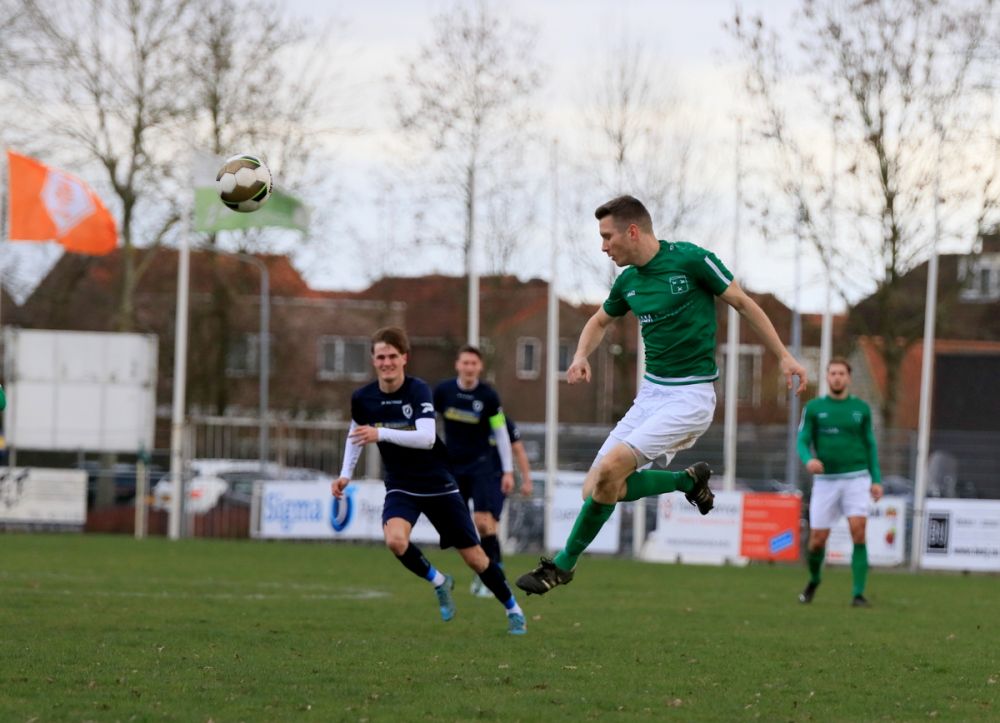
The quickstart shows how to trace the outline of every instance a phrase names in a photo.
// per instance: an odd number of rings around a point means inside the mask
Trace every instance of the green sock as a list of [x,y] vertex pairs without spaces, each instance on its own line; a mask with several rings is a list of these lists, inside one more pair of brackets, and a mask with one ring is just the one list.
[[588,497],[584,502],[565,545],[564,549],[557,554],[554,559],[555,565],[563,570],[571,570],[575,567],[580,556],[586,548],[593,540],[615,509],[615,504],[605,504],[594,501],[592,497]]
[[851,565],[853,584],[853,589],[852,594],[855,596],[863,595],[865,589],[868,570],[868,562],[867,547],[865,543],[854,544],[852,555]]
[[810,575],[810,582],[814,584],[819,584],[821,580],[821,571],[825,555],[825,547],[815,551],[809,550],[807,557],[808,567]]
[[691,491],[694,481],[686,471],[672,472],[672,471],[648,469],[635,471],[626,480],[626,491],[622,501],[633,501],[641,498],[679,490],[685,492]]

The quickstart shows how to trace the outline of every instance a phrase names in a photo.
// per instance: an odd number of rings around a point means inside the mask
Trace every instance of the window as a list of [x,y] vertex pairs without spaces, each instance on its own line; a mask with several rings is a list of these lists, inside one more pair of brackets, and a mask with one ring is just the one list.
[[558,347],[558,367],[557,371],[561,378],[565,378],[565,375],[572,361],[575,348],[575,343],[569,339],[560,339]]
[[[761,400],[761,378],[763,346],[740,344],[738,354],[737,398],[739,404],[744,405],[760,406]],[[727,345],[721,345],[720,350],[720,357],[717,362],[720,370],[720,389],[724,396],[725,390],[725,384],[727,349]]]
[[325,380],[347,379],[354,380],[362,380],[368,378],[370,367],[369,353],[370,341],[367,337],[345,337],[329,336],[319,338],[318,361],[318,378]]
[[[227,354],[226,367],[226,374],[230,377],[237,377],[258,375],[260,367],[259,352],[259,334],[251,333],[241,335],[230,343]],[[274,357],[273,336],[270,336],[269,376],[274,375]]]
[[985,254],[976,259],[961,259],[959,265],[959,280],[962,284],[961,297],[962,301],[981,302],[995,301],[1000,298],[1000,254]]
[[517,344],[517,377],[520,379],[538,379],[541,369],[541,351],[542,345],[539,339],[531,337],[523,337],[518,339]]

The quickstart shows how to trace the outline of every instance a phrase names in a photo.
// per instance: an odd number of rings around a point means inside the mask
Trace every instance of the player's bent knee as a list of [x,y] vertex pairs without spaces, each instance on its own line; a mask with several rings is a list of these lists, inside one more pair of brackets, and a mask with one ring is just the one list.
[[385,543],[389,550],[396,556],[401,556],[406,550],[409,544],[409,540],[405,538],[405,536],[392,535],[392,536],[387,535],[385,538]]

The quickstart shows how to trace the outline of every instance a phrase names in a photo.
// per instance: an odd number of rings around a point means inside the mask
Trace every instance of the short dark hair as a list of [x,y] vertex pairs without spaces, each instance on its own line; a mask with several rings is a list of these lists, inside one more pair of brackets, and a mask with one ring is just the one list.
[[827,366],[827,371],[832,366],[836,364],[843,365],[847,370],[850,375],[852,372],[852,368],[849,362],[845,357],[841,356],[835,356],[830,359]]
[[476,355],[482,362],[483,356],[481,350],[477,346],[470,344],[465,344],[459,348],[457,353],[456,358],[460,357],[463,353],[470,353]]
[[595,211],[595,217],[600,220],[607,216],[612,216],[619,226],[636,224],[642,232],[653,233],[652,219],[646,207],[637,199],[629,195],[624,195],[615,198],[601,205]]
[[371,351],[374,352],[375,345],[379,343],[385,343],[394,347],[402,354],[409,354],[410,350],[409,341],[406,332],[401,328],[393,326],[379,328],[372,336],[371,341]]

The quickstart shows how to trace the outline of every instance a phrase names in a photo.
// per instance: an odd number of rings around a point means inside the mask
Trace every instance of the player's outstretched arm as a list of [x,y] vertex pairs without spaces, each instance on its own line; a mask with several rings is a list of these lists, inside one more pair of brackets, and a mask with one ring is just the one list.
[[771,321],[757,303],[744,292],[737,282],[733,281],[720,297],[740,313],[763,340],[767,349],[778,357],[781,371],[786,379],[787,388],[791,389],[793,385],[793,376],[799,376],[799,383],[795,391],[797,395],[805,390],[808,383],[807,372],[800,362],[794,358],[784,345]]
[[607,328],[614,319],[603,308],[599,308],[586,323],[581,333],[573,360],[567,371],[567,381],[571,384],[582,382],[589,382],[591,378],[591,369],[588,359],[589,355],[599,346],[605,335]]

